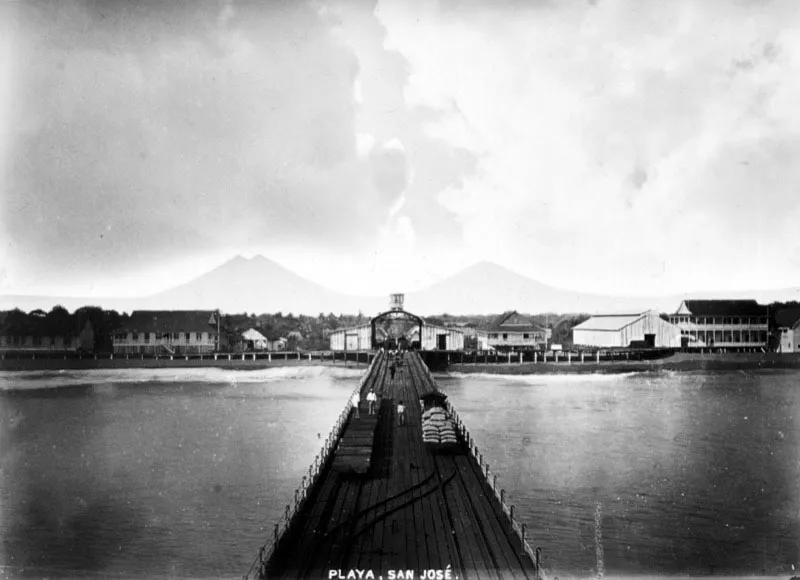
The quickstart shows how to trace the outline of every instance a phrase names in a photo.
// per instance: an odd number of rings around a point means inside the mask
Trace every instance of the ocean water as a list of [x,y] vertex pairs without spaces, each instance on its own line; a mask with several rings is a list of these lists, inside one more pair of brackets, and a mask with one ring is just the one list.
[[213,369],[172,369],[23,373],[0,373],[0,577],[155,577],[242,578],[322,444],[343,408],[362,371],[318,367],[289,367],[258,371],[232,371]]
[[627,375],[498,377],[472,374],[439,379],[441,388],[446,391],[518,512],[520,520],[527,523],[532,545],[542,547],[549,578],[647,575],[792,576],[792,566],[800,569],[800,373],[795,370],[751,373],[640,373]]
[[[155,577],[242,578],[315,455],[362,371],[314,367],[244,371],[180,369],[22,373],[0,373],[0,577]],[[674,373],[514,377],[470,375],[438,377],[528,530],[533,545],[543,549],[548,578],[678,575],[788,576],[800,563],[800,372]]]

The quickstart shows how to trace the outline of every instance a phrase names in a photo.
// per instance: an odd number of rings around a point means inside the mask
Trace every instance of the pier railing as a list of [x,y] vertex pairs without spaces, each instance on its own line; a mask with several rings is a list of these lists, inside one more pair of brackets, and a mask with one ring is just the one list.
[[359,381],[356,387],[349,396],[347,402],[317,455],[308,470],[307,474],[303,475],[300,486],[294,491],[293,500],[287,504],[283,513],[275,524],[273,530],[259,551],[249,570],[244,576],[244,580],[248,580],[265,577],[267,564],[279,544],[281,539],[288,530],[296,514],[300,511],[337,445],[353,408],[353,397],[356,393],[360,393],[365,383],[369,380],[382,357],[379,352],[372,360],[370,365]]
[[[540,547],[533,549],[528,541],[527,525],[519,521],[515,516],[515,505],[507,503],[505,490],[499,487],[496,474],[491,473],[489,464],[485,462],[474,439],[456,411],[449,401],[445,401],[445,407],[455,422],[458,432],[469,449],[470,453],[475,459],[480,469],[486,483],[497,499],[514,532],[520,541],[523,549],[534,563],[540,580],[546,580],[542,558],[542,551]],[[431,384],[436,384],[428,366],[422,364],[422,368]]]

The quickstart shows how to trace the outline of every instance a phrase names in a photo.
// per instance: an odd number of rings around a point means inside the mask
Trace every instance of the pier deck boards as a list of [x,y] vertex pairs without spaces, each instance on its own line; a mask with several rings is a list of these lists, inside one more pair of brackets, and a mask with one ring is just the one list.
[[[408,353],[394,380],[385,369],[388,361],[382,360],[373,381],[367,381],[362,392],[361,419],[369,417],[365,397],[371,384],[379,396],[378,421],[369,473],[361,477],[340,473],[329,466],[322,474],[307,502],[295,517],[290,530],[270,559],[267,568],[268,578],[328,578],[329,570],[371,570],[374,575],[386,579],[389,570],[412,570],[419,579],[423,570],[452,568],[454,577],[461,579],[537,578],[536,568],[515,534],[475,459],[466,452],[466,445],[462,443],[464,454],[437,455],[422,442],[420,395],[434,388],[422,370],[422,361],[416,353]],[[406,425],[399,425],[397,402],[404,401],[406,408]],[[353,417],[345,432],[358,435]]]

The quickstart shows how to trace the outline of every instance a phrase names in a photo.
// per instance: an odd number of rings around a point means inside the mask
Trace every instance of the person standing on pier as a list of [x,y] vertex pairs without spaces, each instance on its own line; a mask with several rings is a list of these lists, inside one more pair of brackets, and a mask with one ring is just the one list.
[[375,405],[377,401],[377,396],[372,388],[367,396],[367,400],[369,407],[369,414],[374,416],[375,412]]
[[406,424],[405,415],[405,407],[403,403],[403,401],[399,401],[398,408],[397,407],[399,422],[400,425],[404,425]]
[[355,391],[352,397],[352,403],[354,410],[354,417],[356,418],[360,418],[359,409],[360,399],[360,395],[358,391]]
[[389,368],[391,379],[394,380],[396,368],[394,364],[391,364]]

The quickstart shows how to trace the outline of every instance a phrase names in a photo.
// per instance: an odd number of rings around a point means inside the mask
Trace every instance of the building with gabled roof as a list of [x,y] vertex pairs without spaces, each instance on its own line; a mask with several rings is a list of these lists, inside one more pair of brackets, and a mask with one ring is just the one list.
[[186,311],[134,311],[125,325],[114,331],[113,342],[115,353],[128,354],[196,354],[211,353],[219,350],[221,321],[219,310],[188,310]]
[[545,347],[550,335],[550,330],[535,324],[528,318],[515,311],[508,311],[497,317],[487,329],[482,329],[477,331],[478,346],[479,350],[510,350],[514,351],[539,349]]
[[269,350],[269,341],[267,337],[257,330],[253,328],[251,328],[241,333],[241,337],[244,343],[245,348],[256,351],[263,350]]
[[796,352],[800,352],[800,307],[787,307],[776,310],[774,318],[776,326],[780,335],[779,352],[785,353]]
[[675,313],[669,316],[669,321],[681,328],[682,346],[686,348],[709,348],[717,350],[745,350],[766,349],[768,340],[769,320],[769,308],[758,304],[756,300],[684,300]]
[[83,326],[78,326],[68,313],[61,319],[54,319],[50,317],[42,310],[34,310],[27,314],[19,309],[0,312],[0,351],[29,351],[33,352],[46,351],[62,351],[93,350],[94,344],[94,328],[90,320],[86,320]]
[[580,346],[586,346],[612,348],[634,347],[657,348],[679,348],[681,344],[680,328],[663,319],[657,312],[651,310],[640,313],[596,315],[573,327],[573,344]]

